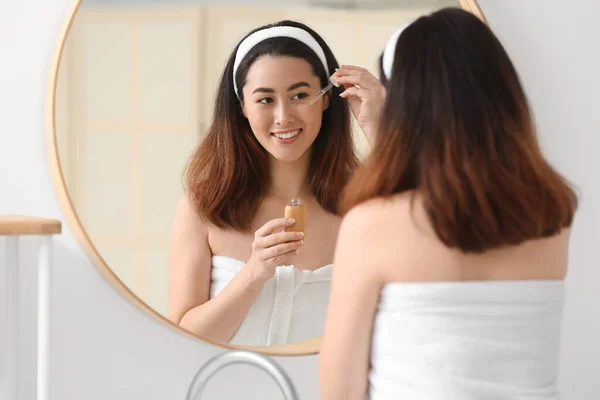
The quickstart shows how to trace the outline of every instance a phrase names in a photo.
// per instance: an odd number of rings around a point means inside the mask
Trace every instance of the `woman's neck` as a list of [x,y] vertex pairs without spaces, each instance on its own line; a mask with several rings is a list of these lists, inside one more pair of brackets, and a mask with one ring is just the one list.
[[287,202],[294,198],[307,201],[313,197],[313,195],[307,178],[310,159],[310,155],[308,151],[302,157],[295,161],[291,162],[286,162],[274,159],[272,156],[270,160],[271,181],[271,185],[269,189],[268,196],[281,199]]

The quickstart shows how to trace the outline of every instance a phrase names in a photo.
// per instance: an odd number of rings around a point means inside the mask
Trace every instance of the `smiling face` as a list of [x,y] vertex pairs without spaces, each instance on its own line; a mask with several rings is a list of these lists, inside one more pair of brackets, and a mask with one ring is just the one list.
[[257,140],[275,159],[288,162],[297,160],[307,153],[320,131],[322,120],[322,114],[329,104],[329,96],[324,96],[311,106],[309,101],[321,90],[319,78],[313,73],[311,65],[302,58],[283,56],[262,56],[253,63],[248,72],[243,90],[243,99],[242,109]]

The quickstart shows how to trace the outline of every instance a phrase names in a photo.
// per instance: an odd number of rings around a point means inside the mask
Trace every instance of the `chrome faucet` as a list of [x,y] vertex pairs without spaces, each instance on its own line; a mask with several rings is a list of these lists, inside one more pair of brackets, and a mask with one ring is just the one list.
[[279,365],[269,358],[261,354],[245,350],[234,350],[219,354],[211,359],[199,369],[191,383],[187,393],[186,400],[201,400],[205,388],[209,380],[219,371],[229,365],[236,364],[248,364],[257,366],[272,376],[278,385],[282,392],[285,400],[300,400],[297,392],[289,377]]

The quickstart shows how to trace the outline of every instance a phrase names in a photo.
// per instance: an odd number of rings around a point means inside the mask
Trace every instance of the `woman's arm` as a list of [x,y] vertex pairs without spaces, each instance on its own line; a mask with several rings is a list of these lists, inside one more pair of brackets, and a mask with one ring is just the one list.
[[221,342],[228,342],[238,329],[267,280],[271,278],[277,265],[286,261],[302,244],[295,232],[272,233],[278,229],[291,224],[284,219],[270,221],[258,231],[251,259],[217,296],[209,300],[212,262],[212,256],[208,241],[208,226],[197,214],[187,196],[183,196],[177,207],[171,239],[169,266],[169,319],[183,328],[205,338]]
[[203,337],[222,342],[228,342],[237,330],[262,287],[259,281],[251,278],[245,268],[215,297],[209,302],[212,261],[212,256],[208,242],[208,228],[205,222],[201,220],[193,208],[187,196],[183,196],[177,207],[171,237],[169,267],[169,319],[189,331]]
[[334,259],[332,286],[319,362],[320,400],[362,400],[367,390],[371,334],[374,316],[376,311],[380,288],[382,284],[376,269],[377,265],[372,265],[374,257],[373,250],[377,248],[374,237],[367,209],[360,206],[350,212],[344,219],[341,226]]

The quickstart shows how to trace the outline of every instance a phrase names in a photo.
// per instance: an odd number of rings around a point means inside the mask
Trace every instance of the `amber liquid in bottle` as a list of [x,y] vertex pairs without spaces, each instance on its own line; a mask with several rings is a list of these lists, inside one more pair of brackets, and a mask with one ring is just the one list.
[[294,224],[283,229],[287,232],[302,232],[306,235],[305,228],[306,230],[306,210],[304,205],[302,205],[298,199],[292,199],[290,204],[285,207],[285,218],[291,218],[295,220]]

